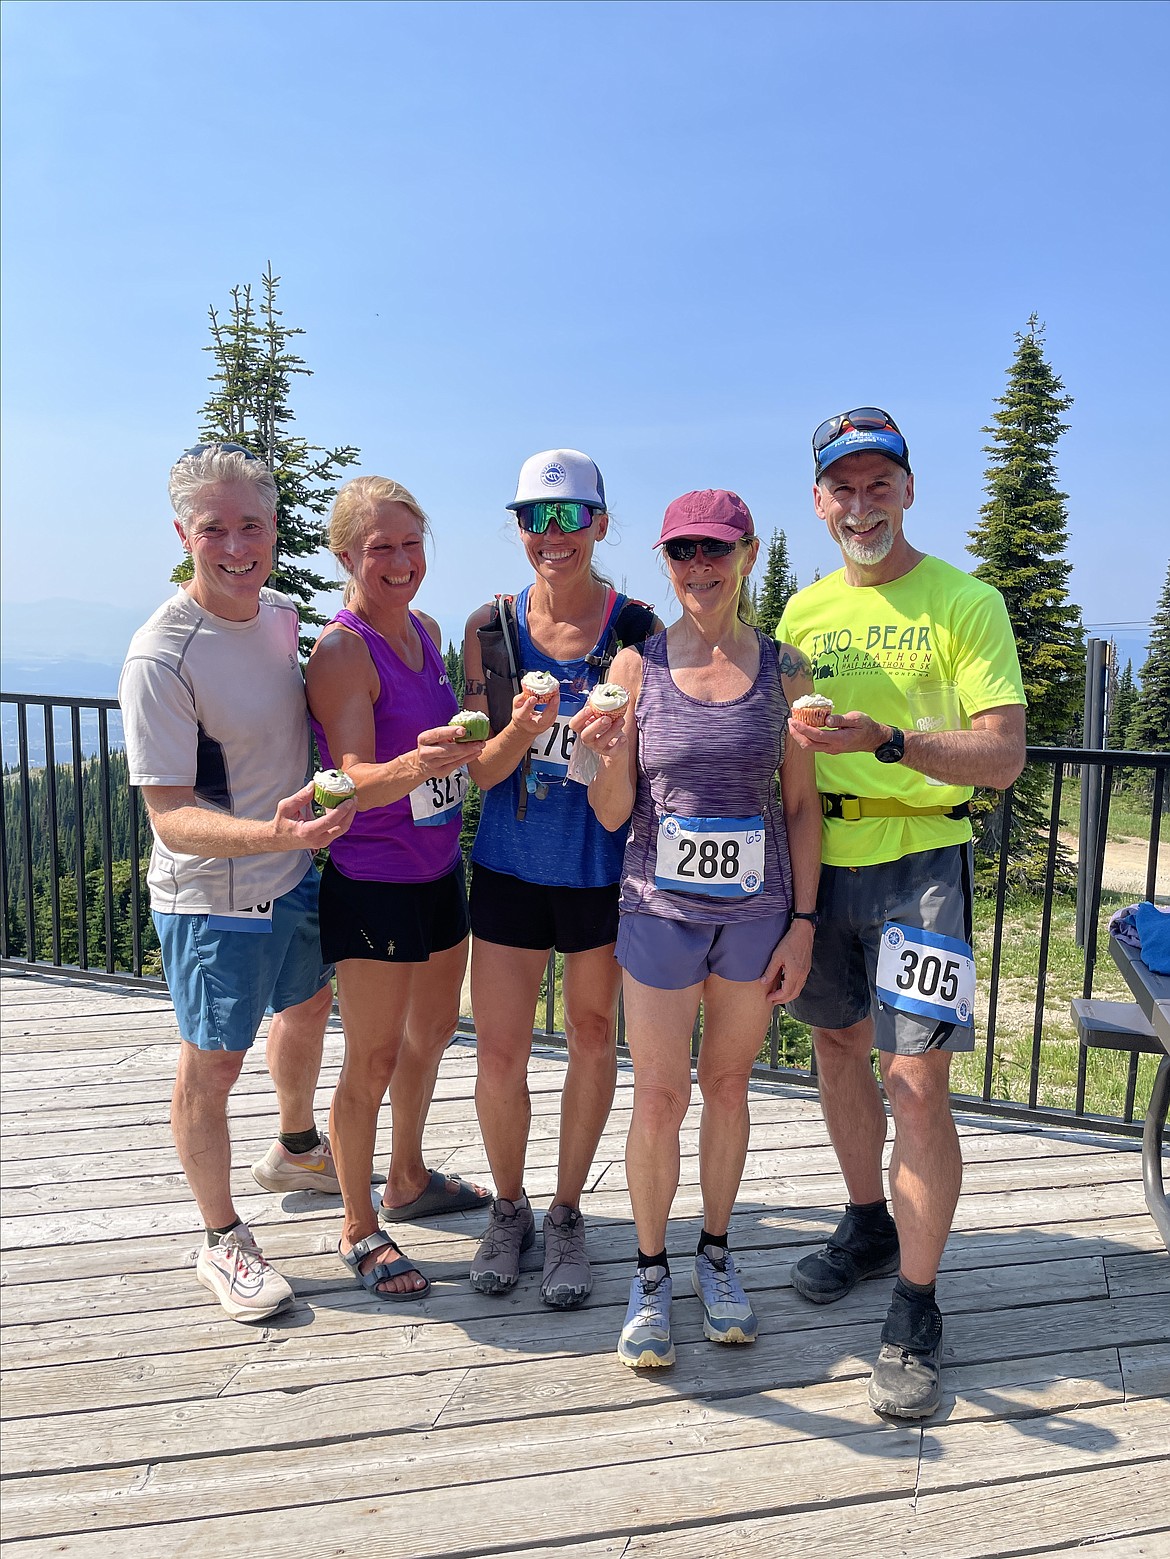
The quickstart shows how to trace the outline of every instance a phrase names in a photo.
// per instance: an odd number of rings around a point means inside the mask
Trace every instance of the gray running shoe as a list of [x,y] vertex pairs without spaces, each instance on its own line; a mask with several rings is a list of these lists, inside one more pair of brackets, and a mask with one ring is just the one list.
[[549,1306],[568,1309],[581,1305],[591,1292],[593,1279],[586,1250],[584,1220],[581,1213],[565,1204],[556,1204],[543,1219],[544,1263],[540,1292],[541,1300]]
[[893,1219],[888,1215],[878,1223],[881,1231],[876,1236],[864,1228],[850,1204],[826,1246],[801,1258],[791,1268],[791,1283],[796,1292],[813,1303],[826,1304],[844,1298],[862,1279],[890,1275],[898,1271],[900,1257],[897,1231]]
[[663,1267],[657,1266],[638,1270],[631,1283],[630,1298],[625,1321],[617,1347],[617,1355],[620,1362],[631,1368],[671,1366],[675,1361],[675,1351],[670,1335],[670,1313],[672,1294],[672,1280]]
[[704,1315],[703,1327],[705,1338],[719,1343],[742,1344],[755,1342],[758,1332],[758,1322],[737,1275],[732,1255],[726,1248],[707,1246],[703,1253],[696,1255],[692,1275],[692,1286],[702,1303]]
[[535,1220],[530,1206],[525,1196],[523,1202],[515,1203],[503,1198],[497,1198],[492,1202],[487,1229],[470,1268],[470,1282],[480,1293],[501,1294],[510,1291],[518,1281],[520,1256],[535,1243]]
[[882,1333],[882,1345],[868,1387],[868,1399],[875,1412],[890,1417],[916,1419],[928,1417],[936,1411],[941,1402],[941,1362],[943,1319],[935,1301],[910,1304],[896,1288]]

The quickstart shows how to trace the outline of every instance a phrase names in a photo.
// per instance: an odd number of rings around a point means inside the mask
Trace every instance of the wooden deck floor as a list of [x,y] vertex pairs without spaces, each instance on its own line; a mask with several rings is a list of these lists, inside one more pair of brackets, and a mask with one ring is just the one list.
[[[238,1208],[298,1293],[296,1311],[256,1329],[229,1322],[192,1276],[199,1226],[169,1139],[166,1117],[177,1035],[166,999],[138,992],[9,977],[3,980],[3,1532],[12,1555],[197,1556],[573,1554],[593,1559],[904,1555],[952,1558],[1061,1551],[1087,1542],[1109,1559],[1170,1555],[1170,1262],[1143,1207],[1136,1145],[1082,1132],[1025,1130],[972,1116],[962,1123],[968,1178],[938,1287],[947,1325],[944,1411],[923,1428],[884,1425],[865,1405],[865,1382],[887,1300],[888,1283],[868,1284],[826,1313],[799,1301],[788,1284],[789,1262],[833,1226],[843,1194],[815,1101],[782,1087],[757,1090],[750,1157],[732,1231],[738,1259],[761,1318],[761,1339],[750,1349],[705,1344],[686,1263],[699,1229],[695,1118],[688,1120],[675,1222],[677,1367],[641,1378],[619,1367],[612,1353],[627,1294],[634,1241],[621,1157],[632,1089],[625,1070],[586,1204],[598,1282],[586,1309],[561,1315],[539,1305],[535,1271],[505,1300],[476,1296],[465,1281],[483,1213],[415,1225],[404,1242],[438,1282],[423,1306],[381,1307],[351,1285],[335,1256],[339,1202],[260,1193],[246,1170],[274,1131],[274,1094],[257,1054],[233,1097]],[[473,1109],[474,1047],[456,1042],[443,1064],[428,1136],[430,1162],[488,1178]],[[551,1053],[533,1061],[534,1116],[528,1188],[538,1208],[552,1191],[561,1060]],[[340,1059],[340,1033],[330,1032],[320,1094],[322,1118]]]

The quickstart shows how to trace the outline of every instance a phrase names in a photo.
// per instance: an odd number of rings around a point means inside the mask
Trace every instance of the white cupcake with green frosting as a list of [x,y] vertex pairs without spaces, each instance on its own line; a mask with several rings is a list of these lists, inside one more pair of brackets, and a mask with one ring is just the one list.
[[450,718],[447,724],[459,728],[461,734],[455,739],[459,742],[486,741],[490,734],[490,726],[488,714],[477,711],[460,710]]

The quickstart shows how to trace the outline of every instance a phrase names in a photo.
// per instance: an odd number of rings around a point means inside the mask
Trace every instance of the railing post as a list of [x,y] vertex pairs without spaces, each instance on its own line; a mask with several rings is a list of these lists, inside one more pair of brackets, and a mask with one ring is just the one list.
[[[1099,822],[1101,801],[1101,772],[1097,765],[1081,764],[1079,844],[1077,882],[1076,940],[1079,947],[1085,947],[1087,905],[1091,890],[1090,863]],[[1108,668],[1108,645],[1106,640],[1091,638],[1087,645],[1082,748],[1099,750],[1104,748],[1105,728],[1105,698]]]

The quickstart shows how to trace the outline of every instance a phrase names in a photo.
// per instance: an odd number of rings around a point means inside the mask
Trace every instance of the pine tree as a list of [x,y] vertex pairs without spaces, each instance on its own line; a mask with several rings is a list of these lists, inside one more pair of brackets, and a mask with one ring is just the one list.
[[973,572],[1001,591],[1014,629],[1028,702],[1029,740],[1035,744],[1058,744],[1074,735],[1083,691],[1084,639],[1079,609],[1068,600],[1067,519],[1064,494],[1056,488],[1055,449],[1067,426],[1060,417],[1073,403],[1043,355],[1044,328],[1033,313],[1025,332],[1016,335],[1016,349],[1004,396],[998,399],[992,425],[983,430],[993,438],[984,451],[992,457],[985,473],[987,497],[978,526],[971,533],[970,551],[983,560]]
[[[295,560],[311,557],[325,545],[326,531],[323,519],[337,490],[339,473],[357,460],[359,450],[348,445],[330,449],[311,444],[288,430],[295,417],[290,405],[291,378],[313,374],[289,344],[304,331],[286,325],[275,301],[280,280],[268,265],[262,278],[262,297],[257,305],[250,285],[232,288],[229,314],[223,319],[214,306],[208,307],[212,342],[203,349],[213,354],[212,392],[201,411],[201,439],[234,441],[265,460],[275,477],[278,492],[276,557],[270,583],[297,601],[303,623],[320,625],[326,620],[311,606],[315,593],[337,589],[337,584]],[[191,576],[189,558],[173,572],[176,582]],[[302,653],[309,653],[313,639],[301,636]]]
[[1147,658],[1140,673],[1140,691],[1129,732],[1131,748],[1143,751],[1166,751],[1170,745],[1170,567],[1169,565],[1158,608],[1152,620]]
[[1111,708],[1106,736],[1106,747],[1116,750],[1124,750],[1130,745],[1130,732],[1138,701],[1138,696],[1131,658],[1118,678]]
[[[1066,494],[1057,489],[1055,447],[1068,425],[1060,419],[1073,402],[1044,356],[1044,328],[1034,313],[1018,335],[1004,395],[997,400],[986,453],[991,457],[985,474],[987,496],[968,549],[983,560],[973,572],[1001,591],[1014,630],[1028,705],[1028,738],[1034,744],[1060,745],[1075,738],[1083,692],[1085,650],[1080,611],[1068,598]],[[1047,817],[1043,797],[1048,770],[1030,765],[1015,784],[1009,855],[1013,883],[1030,888],[1043,878],[1047,840]],[[983,793],[972,809],[981,824],[977,847],[983,870],[999,856],[1004,808],[995,794]],[[1058,876],[1066,885],[1071,879],[1071,859],[1061,846],[1057,859]]]
[[450,640],[447,649],[443,656],[448,682],[459,704],[463,703],[465,688],[465,678],[462,649],[458,647]]
[[774,529],[768,548],[763,581],[756,601],[757,625],[761,631],[769,636],[773,635],[788,602],[797,589],[797,578],[791,569],[785,531]]

